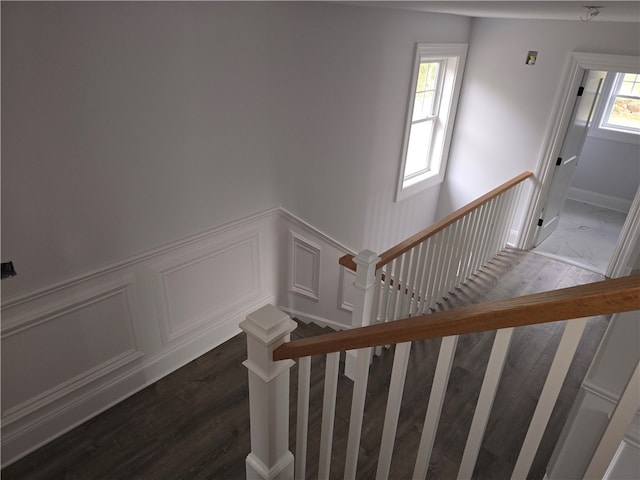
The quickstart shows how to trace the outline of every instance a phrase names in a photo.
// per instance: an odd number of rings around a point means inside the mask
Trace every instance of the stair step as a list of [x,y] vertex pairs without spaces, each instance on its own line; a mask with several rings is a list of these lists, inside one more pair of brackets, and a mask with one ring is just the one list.
[[298,327],[292,334],[292,339],[306,338],[325,334],[330,333],[336,331],[328,327],[323,327],[314,323],[306,323],[298,319],[293,319],[298,323]]

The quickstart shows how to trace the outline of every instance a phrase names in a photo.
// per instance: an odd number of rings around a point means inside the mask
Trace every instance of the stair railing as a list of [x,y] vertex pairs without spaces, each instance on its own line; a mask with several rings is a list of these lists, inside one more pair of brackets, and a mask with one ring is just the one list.
[[[381,287],[373,290],[372,307],[366,311],[371,317],[362,318],[358,315],[353,315],[352,326],[360,326],[389,321],[426,313],[435,309],[438,302],[470,278],[505,248],[510,236],[516,210],[524,181],[532,176],[532,172],[524,172],[381,254],[375,265],[375,284]],[[339,261],[341,265],[357,272],[356,261],[352,255],[345,255]],[[367,279],[365,283],[374,281]]]
[[[319,478],[328,479],[331,466],[333,429],[335,412],[339,355],[341,351],[357,349],[357,362],[345,463],[344,479],[355,479],[363,417],[369,365],[373,347],[389,344],[396,344],[376,478],[388,479],[408,359],[412,341],[430,338],[443,337],[412,478],[425,479],[435,437],[452,359],[447,352],[450,339],[462,334],[493,330],[497,330],[458,474],[459,480],[471,478],[508,350],[513,328],[522,326],[569,319],[557,350],[512,475],[513,479],[526,478],[586,323],[585,317],[640,309],[640,275],[601,282],[461,308],[338,332],[292,342],[287,341],[296,323],[274,307],[268,306],[249,316],[241,326],[247,332],[252,451],[247,458],[247,478],[271,479],[280,478],[305,478],[311,355],[327,354],[319,462]],[[588,478],[602,478],[615,452],[611,445],[618,445],[640,404],[637,393],[640,371],[636,368],[587,469]],[[295,470],[293,456],[288,447],[288,407],[289,369],[294,358],[299,358],[298,375],[298,407]]]

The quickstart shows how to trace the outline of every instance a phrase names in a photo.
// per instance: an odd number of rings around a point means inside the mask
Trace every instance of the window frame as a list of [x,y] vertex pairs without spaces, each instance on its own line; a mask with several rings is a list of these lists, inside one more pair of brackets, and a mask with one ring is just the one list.
[[640,131],[615,125],[607,124],[607,118],[613,106],[618,91],[622,83],[624,75],[631,72],[618,72],[612,71],[607,73],[602,89],[601,94],[589,127],[589,136],[615,141],[637,144],[640,142]]
[[[436,44],[418,43],[415,47],[402,147],[396,197],[396,201],[400,201],[432,186],[443,182],[445,174],[455,117],[466,60],[468,44]],[[440,62],[440,68],[438,73],[437,88],[434,100],[434,115],[432,119],[416,121],[413,118],[419,72],[421,63]],[[413,125],[426,121],[433,121],[431,139],[428,149],[428,166],[420,171],[405,175],[410,136]]]

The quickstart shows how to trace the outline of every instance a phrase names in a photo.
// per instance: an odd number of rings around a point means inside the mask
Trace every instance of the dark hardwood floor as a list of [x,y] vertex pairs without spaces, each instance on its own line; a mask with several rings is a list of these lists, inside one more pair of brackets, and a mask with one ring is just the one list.
[[[244,460],[250,449],[248,414],[247,372],[241,363],[246,357],[245,337],[241,334],[3,470],[1,479],[240,479],[245,477]],[[498,479],[509,478],[565,323],[563,322],[518,329],[514,336],[474,474],[477,479]],[[460,337],[429,471],[429,479],[455,479],[495,332]],[[505,298],[601,280],[602,276],[528,252],[510,251],[501,256],[489,267],[442,303],[442,309]],[[414,342],[401,412],[391,477],[399,479],[410,478],[420,437],[440,340]],[[607,324],[605,316],[591,318],[528,478],[541,478],[579,386]],[[358,471],[358,478],[374,479],[393,354],[393,347],[374,359],[368,390]],[[332,477],[342,479],[352,384],[342,376],[339,381],[333,452]],[[324,371],[324,356],[312,359],[309,462],[317,459]],[[302,324],[293,337],[316,335],[324,332],[319,326]],[[291,448],[295,455],[295,421],[291,421]],[[311,463],[308,478],[317,478],[317,468]],[[292,371],[292,392],[296,390],[296,367]],[[292,395],[291,412],[295,420],[295,399]]]

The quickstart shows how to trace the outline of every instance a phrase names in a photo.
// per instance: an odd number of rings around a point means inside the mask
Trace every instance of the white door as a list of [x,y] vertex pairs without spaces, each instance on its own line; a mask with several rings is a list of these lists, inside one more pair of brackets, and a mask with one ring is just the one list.
[[539,229],[534,246],[538,245],[556,230],[566,196],[585,141],[589,126],[601,89],[602,84],[606,75],[606,71],[586,71],[584,75],[574,108],[569,126],[556,164],[548,197],[540,219],[538,223]]

